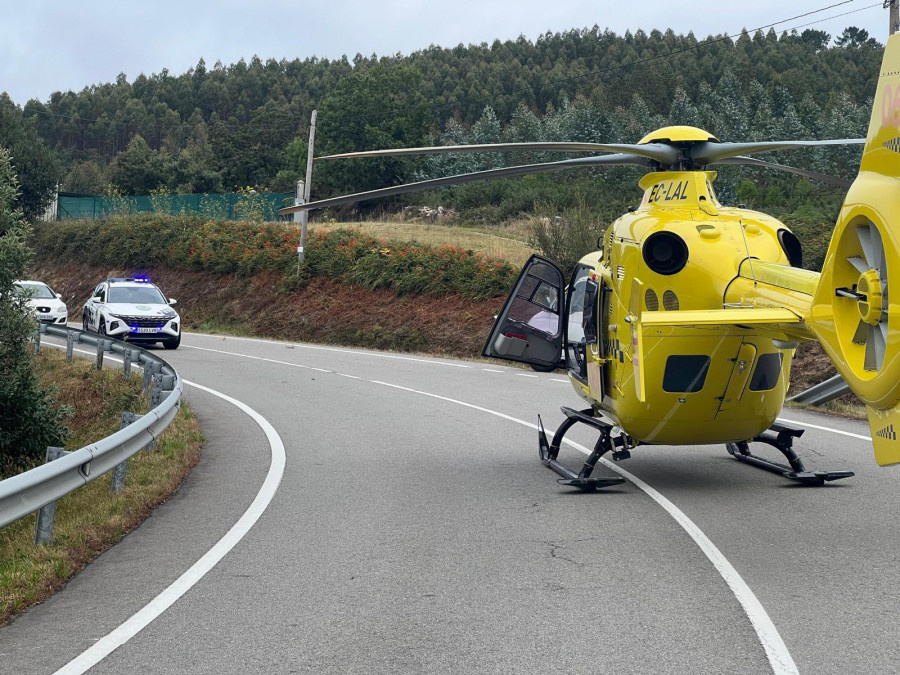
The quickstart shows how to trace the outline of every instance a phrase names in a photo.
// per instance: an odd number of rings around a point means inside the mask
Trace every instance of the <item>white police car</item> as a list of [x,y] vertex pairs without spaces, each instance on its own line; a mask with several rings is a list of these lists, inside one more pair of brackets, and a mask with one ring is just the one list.
[[92,331],[115,338],[129,341],[145,343],[161,342],[166,349],[175,349],[180,345],[181,331],[181,321],[179,315],[170,307],[177,302],[173,299],[166,299],[160,290],[145,277],[136,276],[129,278],[110,278],[99,284],[85,304],[83,311],[83,328],[87,331]]
[[40,323],[65,325],[68,319],[68,313],[66,305],[61,299],[61,295],[55,292],[45,283],[32,280],[17,280],[13,282],[15,295],[23,301],[25,306]]

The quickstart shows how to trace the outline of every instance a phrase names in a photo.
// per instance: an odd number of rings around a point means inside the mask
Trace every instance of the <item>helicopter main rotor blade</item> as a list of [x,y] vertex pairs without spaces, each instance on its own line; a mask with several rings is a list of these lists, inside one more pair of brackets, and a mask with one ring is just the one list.
[[344,153],[314,158],[317,160],[418,155],[456,153],[487,152],[607,152],[632,154],[654,160],[665,166],[673,165],[679,161],[679,151],[671,146],[658,143],[636,144],[611,144],[560,142],[525,142],[521,143],[507,143],[437,146],[387,149]]
[[277,212],[282,215],[374,199],[407,193],[425,191],[443,187],[486,180],[578,168],[590,168],[596,166],[634,165],[647,167],[653,163],[649,159],[628,154],[619,153],[603,156],[579,158],[554,162],[533,164],[502,168],[445,177],[374,190],[287,207]]
[[799,141],[782,141],[739,143],[721,143],[705,142],[695,145],[691,150],[691,157],[696,163],[707,164],[720,161],[727,158],[770,151],[798,149],[799,148],[838,145],[865,144],[866,139],[842,139]]
[[786,165],[779,164],[744,156],[736,156],[722,159],[709,163],[713,164],[746,165],[772,169],[807,177],[828,184],[844,188],[849,188],[853,182],[846,179]]

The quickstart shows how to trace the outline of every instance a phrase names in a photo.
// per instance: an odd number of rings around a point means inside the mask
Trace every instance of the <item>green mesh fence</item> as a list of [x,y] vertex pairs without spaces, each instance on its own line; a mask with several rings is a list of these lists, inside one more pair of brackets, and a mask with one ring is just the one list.
[[207,217],[211,219],[239,220],[244,219],[262,219],[268,221],[286,219],[277,214],[278,210],[293,203],[294,193],[262,193],[251,195],[241,193],[106,197],[78,195],[59,193],[57,220],[80,219],[100,219],[119,214],[152,213]]

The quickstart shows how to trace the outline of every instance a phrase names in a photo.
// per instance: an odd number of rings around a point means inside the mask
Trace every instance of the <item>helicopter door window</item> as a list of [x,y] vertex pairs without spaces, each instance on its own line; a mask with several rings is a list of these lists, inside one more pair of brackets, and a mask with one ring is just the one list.
[[513,321],[523,323],[554,337],[558,335],[559,321],[558,313],[559,309],[559,291],[555,286],[542,280],[529,276],[522,285],[516,297],[511,304],[508,314],[508,318]]
[[595,342],[598,337],[594,323],[596,316],[595,306],[597,302],[598,285],[589,278],[593,268],[578,265],[571,280],[567,311],[566,355],[567,367],[571,372],[583,379],[587,377],[586,345]]
[[767,391],[773,389],[776,385],[780,375],[782,364],[782,355],[780,352],[760,355],[757,362],[753,375],[750,381],[749,388],[750,391]]
[[667,358],[663,381],[663,391],[671,393],[695,393],[702,390],[711,360],[709,356],[703,355],[672,355]]

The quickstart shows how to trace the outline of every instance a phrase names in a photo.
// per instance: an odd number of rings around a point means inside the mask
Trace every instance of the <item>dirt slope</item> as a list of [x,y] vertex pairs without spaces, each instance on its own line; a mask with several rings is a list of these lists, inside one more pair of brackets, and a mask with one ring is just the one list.
[[[322,278],[313,279],[306,287],[294,290],[287,288],[282,277],[274,272],[245,278],[167,269],[144,270],[167,296],[178,299],[177,308],[187,329],[222,330],[286,339],[430,353],[467,358],[479,355],[496,313],[502,306],[503,298],[472,302],[455,296],[440,298],[420,296],[399,297],[389,290],[372,291]],[[123,276],[126,272],[76,264],[56,265],[41,261],[32,266],[33,277],[49,283],[67,301],[71,320],[80,321],[82,305],[99,281],[109,276]]]

